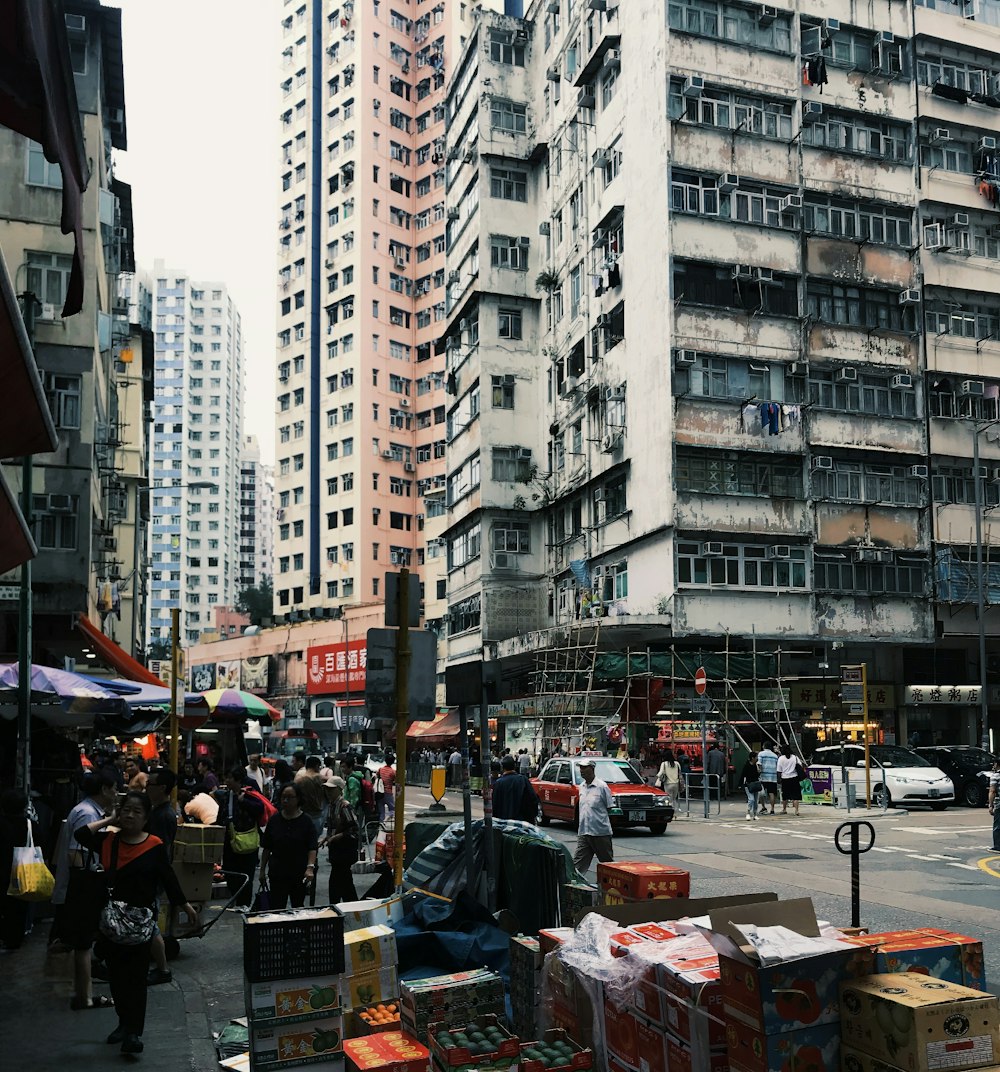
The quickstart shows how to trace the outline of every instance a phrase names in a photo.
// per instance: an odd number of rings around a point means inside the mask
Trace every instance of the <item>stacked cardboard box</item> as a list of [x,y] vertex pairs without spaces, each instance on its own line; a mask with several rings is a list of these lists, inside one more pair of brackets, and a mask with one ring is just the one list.
[[841,985],[840,1008],[844,1069],[850,1072],[932,1072],[946,1068],[950,1072],[989,1068],[1000,1062],[1000,1010],[997,997],[963,986],[930,978],[924,973],[905,972],[874,975]]
[[347,1064],[347,1072],[429,1072],[430,1055],[428,1049],[416,1040],[398,1031],[391,1031],[347,1041],[343,1046]]
[[685,898],[690,895],[690,873],[682,869],[643,861],[623,861],[610,863],[599,863],[596,870],[602,903],[606,905],[622,904],[654,899]]
[[427,1043],[427,1025],[433,1022],[458,1021],[482,1014],[506,1015],[503,982],[500,975],[486,969],[475,970],[402,982],[400,999],[401,1021],[404,1032],[423,1043]]
[[431,1055],[431,1072],[519,1072],[520,1039],[506,1028],[503,1015],[485,1014],[469,1018],[460,1015],[457,1019],[453,1015],[449,1019],[428,1024],[428,1036]]
[[986,989],[983,948],[982,941],[934,927],[854,936],[846,940],[853,944],[870,949],[874,952],[873,973],[880,974],[894,972],[921,972],[934,978],[982,991]]
[[[370,1027],[356,1015],[362,1009],[385,1004],[399,1004],[399,992],[395,931],[389,926],[383,923],[347,931],[344,936],[345,954],[345,968],[341,986],[347,1038],[370,1034]],[[347,918],[373,918],[381,914],[381,909],[353,911]]]
[[561,922],[566,925],[573,925],[580,914],[586,909],[596,907],[600,902],[600,889],[585,882],[572,882],[563,884],[560,888],[560,906]]
[[342,975],[345,962],[343,920],[330,908],[251,913],[244,924],[244,963],[246,1010],[248,1023],[250,1068],[255,1072],[267,1072],[304,1064],[331,1071],[343,1069]]
[[209,826],[193,823],[178,826],[173,848],[173,869],[188,901],[200,903],[210,900],[213,895],[213,876],[216,865],[221,865],[225,838],[225,829],[220,826]]
[[510,999],[512,1014],[512,1025],[519,1037],[535,1039],[538,1027],[538,1006],[540,1001],[542,956],[538,938],[517,935],[511,937],[509,949],[510,959]]

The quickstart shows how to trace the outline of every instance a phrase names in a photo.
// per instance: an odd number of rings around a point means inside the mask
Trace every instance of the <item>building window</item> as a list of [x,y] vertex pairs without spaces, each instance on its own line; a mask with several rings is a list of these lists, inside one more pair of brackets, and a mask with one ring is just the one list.
[[37,297],[41,302],[62,308],[72,269],[73,256],[27,250],[26,257],[28,263],[27,276],[27,289]]
[[527,202],[527,172],[508,168],[490,167],[491,197],[522,202]]
[[522,314],[520,309],[501,308],[498,313],[498,335],[500,339],[522,340]]
[[524,237],[516,237],[495,235],[490,238],[490,248],[491,266],[497,268],[524,271],[528,269],[528,258],[529,240]]
[[668,7],[668,25],[675,31],[725,40],[753,49],[764,49],[786,53],[791,52],[791,16],[782,13],[768,24],[757,18],[753,9],[717,0],[670,0]]
[[706,86],[697,98],[683,96],[683,80],[675,79],[671,81],[669,104],[671,117],[690,123],[775,139],[788,140],[792,137],[792,105],[786,102],[718,87]]
[[79,429],[81,413],[81,376],[51,375],[49,381],[48,401],[55,425],[62,429]]
[[522,67],[525,66],[525,44],[513,37],[509,32],[496,29],[490,31],[490,54],[493,62]]
[[492,395],[492,407],[500,409],[514,409],[514,400],[515,378],[511,373],[504,375],[496,375],[491,377]]
[[530,448],[518,447],[493,447],[491,455],[492,469],[492,479],[497,482],[509,483],[514,482],[526,482],[530,480],[532,472],[531,452]]
[[817,550],[813,558],[814,586],[816,590],[864,595],[894,595],[924,597],[928,570],[928,562],[919,558],[882,553],[889,560],[878,562],[853,561],[841,549]]
[[911,390],[893,388],[891,375],[859,375],[856,380],[845,380],[840,371],[810,370],[809,377],[786,377],[785,392],[787,402],[813,403],[819,408],[861,414],[909,417],[917,416],[916,393]]
[[908,306],[900,304],[898,290],[889,290],[843,285],[816,279],[808,279],[806,285],[806,313],[817,320],[826,323],[863,328],[878,328],[899,331],[908,331],[912,326],[914,317]]
[[780,552],[782,558],[773,557],[776,552],[770,547],[754,544],[725,543],[721,541],[691,542],[677,541],[677,584],[697,587],[724,587],[780,589],[805,589],[807,583],[806,548],[785,545]]
[[491,533],[491,548],[493,552],[525,554],[530,553],[530,525],[526,522],[518,522],[506,520],[500,520],[493,523]]
[[491,126],[493,130],[512,134],[525,133],[527,128],[526,119],[526,105],[507,100],[493,98],[491,102]]
[[834,110],[824,107],[823,113],[813,122],[802,126],[802,144],[832,151],[858,153],[870,157],[906,162],[910,159],[912,136],[910,124],[881,120],[869,114]]
[[798,312],[798,290],[796,277],[751,267],[745,272],[739,270],[744,266],[720,265],[674,260],[674,299],[679,302],[781,315],[795,316]]
[[786,458],[768,453],[720,451],[713,450],[695,451],[678,448],[674,471],[676,490],[709,494],[761,496],[780,498],[803,498],[802,462],[798,457]]
[[449,538],[448,543],[447,561],[449,569],[458,568],[481,555],[481,525],[477,522],[461,532]]
[[59,165],[46,161],[42,147],[39,143],[29,140],[27,144],[27,184],[58,189],[62,189],[62,177]]
[[851,461],[839,458],[830,458],[831,468],[812,467],[811,480],[812,498],[849,502],[876,502],[900,506],[920,506],[924,504],[926,480],[912,476],[908,466],[881,464],[865,461]]
[[[78,539],[78,522],[79,498],[75,496],[60,496],[50,495],[44,510],[36,510],[33,520],[33,533],[38,549],[53,550],[76,550]],[[35,502],[39,501],[40,497],[35,497]]]
[[803,208],[803,224],[806,231],[840,236],[854,240],[863,239],[873,243],[910,247],[912,240],[912,216],[910,210],[869,202],[861,202],[839,199],[816,194],[809,194]]
[[780,395],[773,390],[770,366],[757,362],[697,352],[694,364],[688,370],[686,387],[683,375],[675,374],[676,388],[678,392],[686,390],[691,394],[700,397],[728,400],[744,400],[755,395],[759,398],[782,400]]

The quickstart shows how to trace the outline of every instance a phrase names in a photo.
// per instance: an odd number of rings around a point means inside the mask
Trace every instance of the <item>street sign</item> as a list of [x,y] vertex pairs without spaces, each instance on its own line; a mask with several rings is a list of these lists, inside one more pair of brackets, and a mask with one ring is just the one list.
[[713,701],[710,697],[702,696],[698,696],[691,699],[691,709],[693,713],[700,714],[710,714],[714,709],[714,705]]
[[16,584],[5,584],[0,586],[0,602],[14,602],[18,601],[20,594],[21,586]]
[[[400,574],[396,572],[385,572],[384,577],[385,626],[390,627],[396,627],[400,626],[399,615],[399,582]],[[412,628],[420,627],[420,588],[419,577],[413,573],[409,573],[408,625]]]
[[865,713],[865,705],[862,703],[853,703],[848,705],[848,714],[852,716],[863,716]]
[[707,685],[707,675],[704,667],[700,667],[695,671],[694,682],[694,688],[696,693],[700,696],[704,695]]
[[[396,717],[396,652],[397,634],[395,630],[386,628],[374,628],[367,631],[367,659],[365,689],[365,701],[369,717],[376,719],[384,719],[395,722]],[[437,714],[436,699],[436,635],[423,629],[409,632],[409,641],[411,652],[409,672],[409,721],[432,721]]]
[[841,703],[860,703],[865,700],[863,687],[860,683],[856,684],[848,682],[841,682]]
[[842,683],[851,682],[860,684],[863,680],[863,671],[862,666],[858,665],[857,666],[845,665],[841,667],[841,677]]

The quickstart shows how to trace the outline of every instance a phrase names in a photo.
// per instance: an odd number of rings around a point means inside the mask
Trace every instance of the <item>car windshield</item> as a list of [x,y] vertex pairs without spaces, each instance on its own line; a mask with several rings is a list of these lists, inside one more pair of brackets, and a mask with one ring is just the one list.
[[595,763],[595,771],[596,777],[609,784],[643,784],[642,780],[630,765],[625,761],[620,762],[609,760],[602,760],[598,759]]
[[985,750],[980,748],[968,747],[970,748],[954,749],[947,752],[948,757],[959,764],[977,769],[988,768],[997,762],[997,757]]
[[883,745],[871,745],[870,750],[872,757],[884,766],[901,767],[929,767],[934,766],[927,759],[908,749],[899,746]]

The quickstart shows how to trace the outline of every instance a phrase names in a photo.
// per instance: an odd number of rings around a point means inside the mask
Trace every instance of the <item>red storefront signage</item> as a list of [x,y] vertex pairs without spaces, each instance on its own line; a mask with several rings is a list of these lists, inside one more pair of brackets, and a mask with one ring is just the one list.
[[360,639],[346,644],[342,642],[325,645],[312,646],[307,649],[307,694],[314,695],[364,690],[366,678],[367,639]]

